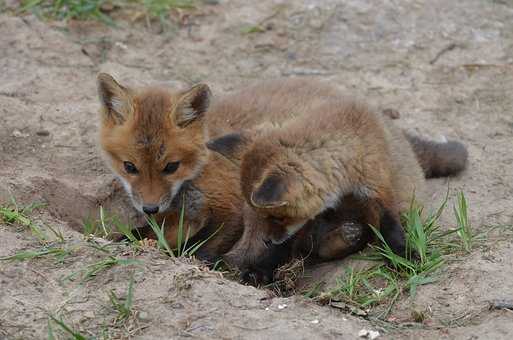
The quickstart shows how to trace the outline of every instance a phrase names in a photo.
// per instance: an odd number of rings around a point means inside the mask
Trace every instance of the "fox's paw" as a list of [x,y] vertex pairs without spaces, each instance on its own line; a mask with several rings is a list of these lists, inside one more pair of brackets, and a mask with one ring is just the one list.
[[254,286],[265,285],[271,283],[273,279],[273,271],[264,270],[260,268],[247,268],[241,272],[241,279],[244,283],[249,284]]
[[337,229],[340,234],[347,244],[351,246],[354,245],[358,244],[362,239],[364,234],[363,229],[361,224],[353,222],[345,222],[338,228]]

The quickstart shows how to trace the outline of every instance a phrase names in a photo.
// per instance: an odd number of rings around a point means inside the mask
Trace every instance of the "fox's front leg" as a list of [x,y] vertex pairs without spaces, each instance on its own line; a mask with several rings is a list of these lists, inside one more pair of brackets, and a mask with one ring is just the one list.
[[400,256],[406,256],[406,243],[404,230],[401,224],[399,212],[394,202],[393,196],[385,190],[383,191],[378,191],[375,197],[369,197],[365,199],[367,208],[366,209],[366,217],[364,221],[366,224],[374,227],[379,230],[385,241],[394,253]]
[[367,226],[355,221],[343,221],[337,227],[327,232],[320,235],[317,240],[317,256],[321,259],[326,261],[344,258],[364,248],[371,239],[370,230]]

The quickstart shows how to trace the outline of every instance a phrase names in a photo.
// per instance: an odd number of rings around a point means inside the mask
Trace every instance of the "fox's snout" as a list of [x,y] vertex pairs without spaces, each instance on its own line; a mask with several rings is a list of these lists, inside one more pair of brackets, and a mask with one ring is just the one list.
[[153,192],[146,196],[144,190],[138,190],[137,187],[132,185],[123,179],[121,179],[124,185],[123,185],[126,191],[131,199],[133,206],[140,212],[148,215],[152,215],[166,212],[171,208],[173,197],[173,191],[171,188],[160,193]]
[[142,208],[143,212],[149,215],[155,214],[159,212],[159,206],[154,204],[149,204],[147,205],[143,205]]

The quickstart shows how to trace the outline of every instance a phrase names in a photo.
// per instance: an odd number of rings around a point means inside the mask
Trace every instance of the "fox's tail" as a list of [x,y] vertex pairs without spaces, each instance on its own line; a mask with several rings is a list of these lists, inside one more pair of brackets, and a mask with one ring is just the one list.
[[458,174],[466,168],[468,156],[468,152],[466,148],[461,142],[449,140],[442,142],[432,141],[407,133],[404,134],[411,145],[422,168],[426,178],[432,178],[449,176]]

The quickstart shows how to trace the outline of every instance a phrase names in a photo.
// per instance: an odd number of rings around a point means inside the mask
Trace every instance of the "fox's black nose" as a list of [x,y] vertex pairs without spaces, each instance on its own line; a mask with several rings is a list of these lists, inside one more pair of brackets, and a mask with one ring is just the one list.
[[144,205],[142,209],[144,213],[150,215],[158,213],[159,209],[159,206],[157,205]]

